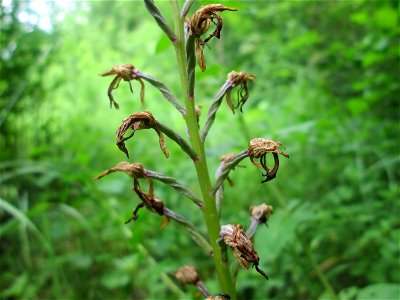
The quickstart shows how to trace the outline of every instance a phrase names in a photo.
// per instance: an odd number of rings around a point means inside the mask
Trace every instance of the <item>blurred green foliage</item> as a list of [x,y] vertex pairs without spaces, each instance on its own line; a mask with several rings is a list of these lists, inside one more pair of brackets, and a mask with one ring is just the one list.
[[[267,228],[259,228],[255,241],[261,260],[261,266],[271,277],[267,283],[253,270],[238,273],[239,299],[400,299],[399,239],[399,161],[399,30],[397,1],[224,1],[225,5],[239,8],[237,13],[224,13],[223,38],[205,49],[208,71],[198,74],[197,102],[202,106],[202,122],[214,95],[232,69],[258,75],[250,89],[251,95],[242,115],[233,116],[226,105],[221,107],[206,144],[211,172],[215,171],[222,154],[246,149],[249,138],[264,137],[279,140],[289,148],[290,160],[283,160],[276,180],[260,186],[261,174],[246,161],[231,174],[235,187],[227,187],[222,223],[249,223],[248,207],[265,202],[276,208]],[[12,1],[1,8],[0,147],[0,207],[1,299],[172,299],[196,297],[195,289],[178,290],[168,276],[183,264],[194,263],[209,289],[217,294],[218,289],[211,262],[174,223],[160,230],[161,217],[143,210],[135,224],[123,225],[138,200],[130,190],[131,180],[119,173],[97,182],[91,180],[95,175],[127,158],[115,147],[114,133],[121,120],[141,108],[137,85],[132,96],[125,81],[113,94],[122,107],[119,111],[109,109],[106,91],[110,80],[96,75],[120,63],[132,63],[139,69],[163,81],[179,96],[180,89],[173,50],[141,3],[135,1],[75,2],[62,20],[55,18],[62,8],[52,4],[51,30],[43,30],[35,24],[22,20],[21,14],[36,15],[29,2]],[[166,161],[157,145],[157,136],[141,130],[129,144],[132,160],[142,162],[145,167],[175,177],[199,194],[194,169],[179,148],[169,141],[170,158]],[[157,119],[185,135],[184,121],[161,97],[159,93],[146,84],[146,110],[151,110]],[[200,229],[204,230],[198,210],[170,188],[156,185],[156,194],[171,208],[191,219]],[[167,17],[171,14],[168,2],[156,1]],[[201,5],[195,2],[192,12]]]

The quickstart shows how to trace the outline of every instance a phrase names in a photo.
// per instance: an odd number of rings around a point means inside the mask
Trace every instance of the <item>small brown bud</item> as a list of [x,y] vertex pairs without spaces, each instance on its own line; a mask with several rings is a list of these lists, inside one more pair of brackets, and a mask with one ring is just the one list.
[[259,258],[258,254],[255,250],[252,242],[246,235],[243,230],[243,226],[239,224],[230,224],[221,226],[220,236],[224,241],[227,246],[231,248],[235,257],[241,266],[245,269],[249,269],[249,263],[252,263],[255,267],[257,271],[267,279],[269,278],[263,271],[258,268],[259,262]]
[[[231,85],[226,92],[226,100],[228,105],[234,114],[235,113],[235,109],[239,108],[240,111],[243,112],[242,110],[243,106],[246,102],[249,97],[249,93],[247,83],[249,80],[254,82],[257,76],[243,72],[239,72],[233,71],[228,74],[228,78],[227,80]],[[231,97],[231,93],[232,89],[240,84],[239,90],[237,92],[237,103],[235,107],[232,102]]]
[[181,283],[186,284],[191,284],[196,285],[200,280],[199,276],[196,270],[192,264],[188,264],[179,268],[175,274],[176,279]]
[[114,103],[115,108],[118,110],[119,106],[112,96],[112,91],[118,87],[121,80],[127,81],[129,85],[131,93],[133,93],[132,86],[130,82],[132,80],[136,80],[140,83],[141,87],[140,96],[142,104],[144,104],[144,95],[145,87],[143,82],[137,74],[137,69],[131,64],[120,64],[111,69],[110,71],[100,74],[100,76],[106,76],[117,75],[110,84],[107,92],[110,102],[111,107]]
[[206,300],[230,300],[231,298],[228,294],[222,293],[218,294],[220,295],[214,296],[210,296],[205,299]]
[[273,207],[265,204],[260,204],[262,205],[255,206],[251,206],[250,209],[251,215],[254,220],[256,220],[261,223],[266,223],[271,215],[273,214]]
[[[116,133],[117,141],[116,143],[119,149],[126,154],[129,159],[129,154],[127,149],[125,145],[125,141],[129,139],[134,135],[137,130],[145,129],[149,129],[151,128],[155,130],[159,137],[159,141],[160,147],[166,157],[168,158],[169,154],[166,147],[166,144],[163,133],[158,129],[158,124],[156,120],[153,116],[150,111],[144,111],[142,112],[138,112],[133,114],[123,121],[121,125],[118,129]],[[128,137],[124,137],[125,133],[131,128],[132,132]]]

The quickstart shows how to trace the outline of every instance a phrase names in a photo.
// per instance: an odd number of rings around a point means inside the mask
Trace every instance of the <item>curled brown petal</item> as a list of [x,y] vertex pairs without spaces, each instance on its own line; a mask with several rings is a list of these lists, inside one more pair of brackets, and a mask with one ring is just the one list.
[[[239,108],[240,111],[243,112],[242,110],[243,106],[246,102],[249,97],[249,93],[247,83],[249,81],[255,81],[256,77],[255,75],[249,74],[245,72],[239,72],[233,71],[228,74],[228,78],[227,82],[230,83],[230,87],[226,93],[226,100],[228,105],[234,114],[235,113],[235,109]],[[235,107],[231,99],[231,92],[234,87],[239,86],[237,93],[237,103]]]

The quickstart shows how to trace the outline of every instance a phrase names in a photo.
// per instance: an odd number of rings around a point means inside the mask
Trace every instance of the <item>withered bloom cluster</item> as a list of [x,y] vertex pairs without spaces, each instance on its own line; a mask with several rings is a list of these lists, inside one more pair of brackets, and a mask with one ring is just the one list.
[[120,81],[123,80],[128,82],[131,91],[133,94],[133,90],[130,80],[136,80],[141,84],[140,98],[143,105],[144,103],[144,97],[145,87],[143,82],[140,77],[136,73],[136,68],[131,64],[122,64],[116,66],[109,71],[104,73],[100,74],[100,76],[109,76],[116,75],[110,84],[107,92],[110,102],[110,106],[114,105],[117,110],[119,107],[118,103],[114,99],[112,95],[112,91],[118,88]]
[[259,262],[259,258],[258,254],[254,248],[252,241],[247,237],[243,230],[243,226],[240,224],[230,224],[221,226],[220,236],[228,247],[232,250],[234,255],[236,259],[239,263],[244,269],[249,269],[251,262],[258,272],[267,279],[269,279],[265,272],[258,268]]
[[[245,72],[239,72],[233,71],[228,74],[228,80],[227,80],[230,85],[226,92],[226,100],[228,105],[234,114],[235,113],[235,109],[239,108],[240,112],[243,112],[242,108],[246,102],[249,97],[249,93],[247,83],[249,81],[255,81],[256,77],[255,75],[249,74]],[[231,90],[236,87],[239,86],[239,88],[237,91],[237,103],[235,106],[232,102],[231,97]]]
[[[116,143],[119,149],[126,154],[129,159],[129,153],[125,145],[125,141],[129,139],[134,136],[135,132],[142,129],[149,129],[151,128],[155,130],[159,137],[159,141],[160,147],[162,151],[167,159],[169,156],[169,152],[167,151],[166,142],[164,136],[161,131],[158,127],[158,123],[151,113],[152,112],[146,111],[138,112],[133,114],[123,121],[116,133],[117,142]],[[132,131],[126,138],[125,136],[126,132],[130,129]]]
[[[194,37],[195,41],[195,45],[196,53],[198,60],[198,64],[200,68],[203,72],[206,70],[206,66],[203,51],[204,46],[215,36],[218,40],[220,37],[221,31],[223,27],[223,21],[219,14],[221,12],[226,10],[231,11],[236,11],[237,9],[224,6],[220,4],[211,4],[202,7],[195,12],[192,16],[189,21],[189,34]],[[201,36],[209,30],[211,23],[215,24],[216,28],[208,37],[201,41]]]
[[[248,152],[250,159],[254,165],[261,168],[267,172],[263,176],[267,177],[261,182],[263,183],[267,182],[275,178],[279,167],[279,160],[278,153],[288,158],[289,156],[278,148],[281,146],[285,149],[285,148],[281,143],[266,139],[262,138],[255,138],[249,142]],[[266,156],[268,153],[272,153],[274,158],[274,166],[270,169],[266,164]],[[255,159],[260,159],[260,163],[253,160]]]

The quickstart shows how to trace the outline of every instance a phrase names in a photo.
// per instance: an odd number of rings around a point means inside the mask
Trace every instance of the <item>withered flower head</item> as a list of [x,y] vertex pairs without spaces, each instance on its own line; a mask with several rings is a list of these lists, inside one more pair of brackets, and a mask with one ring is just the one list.
[[[249,144],[248,151],[250,159],[255,166],[262,168],[267,172],[262,175],[267,177],[260,183],[267,182],[275,178],[279,167],[279,162],[278,153],[288,158],[289,156],[278,148],[281,146],[286,149],[281,143],[266,139],[262,138],[256,138],[251,140]],[[268,153],[272,153],[274,158],[274,165],[272,169],[268,168],[266,164],[266,156]],[[254,158],[260,158],[260,163],[254,161]]]
[[[116,133],[117,141],[116,143],[119,149],[126,154],[129,159],[129,154],[127,149],[125,145],[125,141],[129,139],[134,135],[137,130],[146,129],[150,129],[150,128],[154,129],[157,133],[159,137],[159,141],[160,147],[166,157],[168,158],[169,154],[167,150],[164,136],[160,130],[159,130],[157,121],[149,111],[145,111],[139,112],[133,114],[123,121],[121,125],[118,129]],[[131,134],[124,138],[124,136],[128,129],[132,130]]]
[[161,200],[154,196],[153,192],[152,194],[152,188],[149,194],[142,191],[140,188],[138,180],[134,180],[134,190],[142,202],[138,205],[137,206],[133,212],[131,218],[127,221],[124,223],[129,223],[130,221],[135,220],[138,218],[138,212],[140,208],[145,207],[150,210],[150,211],[155,212],[162,216],[164,215],[164,208],[165,208],[164,204]]
[[256,220],[261,223],[266,223],[271,215],[273,214],[273,207],[269,205],[263,204],[256,206],[251,206],[250,209],[252,219]]
[[[230,84],[230,86],[226,92],[226,100],[228,105],[234,114],[235,113],[235,109],[239,108],[240,111],[243,112],[242,110],[243,106],[246,102],[249,97],[249,93],[247,83],[249,80],[254,82],[257,76],[243,72],[239,72],[233,71],[228,74],[228,78],[227,80]],[[238,85],[240,86],[237,92],[237,103],[235,107],[233,104],[231,98],[231,93],[232,89]]]
[[143,105],[144,103],[144,95],[145,87],[143,82],[137,74],[136,69],[132,64],[122,64],[116,66],[109,71],[104,73],[100,74],[100,76],[105,76],[116,75],[109,86],[107,93],[110,101],[110,106],[114,105],[117,110],[119,107],[118,103],[114,99],[112,95],[112,91],[118,87],[121,80],[127,81],[129,85],[131,93],[133,93],[132,86],[130,80],[137,80],[141,85],[140,97]]
[[196,270],[192,264],[188,264],[179,268],[175,274],[176,279],[181,283],[186,284],[192,284],[196,285],[200,280],[199,276]]
[[258,268],[259,262],[259,258],[258,254],[255,250],[252,242],[246,235],[243,230],[243,226],[240,224],[230,224],[221,226],[220,236],[224,241],[227,246],[231,248],[235,257],[241,266],[245,269],[249,269],[249,263],[252,263],[255,267],[257,271],[267,279],[269,278],[263,271]]
[[[189,21],[189,34],[194,37],[195,41],[196,52],[198,59],[198,63],[200,67],[203,72],[206,70],[206,66],[203,53],[203,49],[205,44],[214,37],[218,39],[220,38],[220,34],[223,26],[223,19],[219,16],[219,12],[227,10],[232,11],[236,11],[237,9],[224,6],[220,4],[211,4],[203,6],[194,13],[191,17]],[[212,23],[216,25],[216,29],[203,41],[200,39],[201,35],[205,34],[209,29]]]

